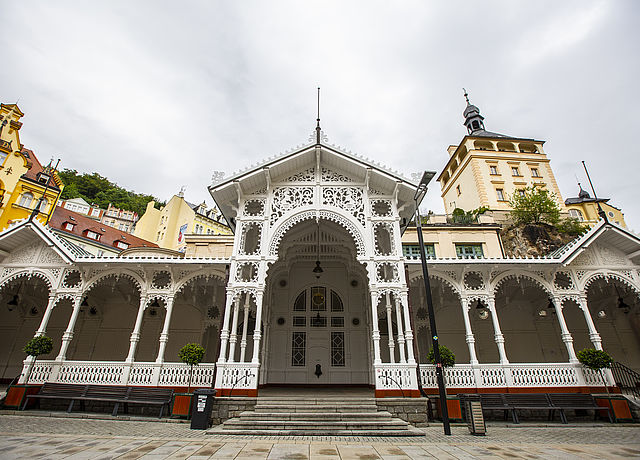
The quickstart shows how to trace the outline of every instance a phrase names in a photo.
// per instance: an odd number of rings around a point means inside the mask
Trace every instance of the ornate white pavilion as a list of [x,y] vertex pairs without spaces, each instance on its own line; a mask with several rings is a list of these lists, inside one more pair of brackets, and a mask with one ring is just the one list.
[[[420,396],[419,385],[431,393],[436,387],[435,372],[427,357],[431,341],[420,259],[403,256],[401,236],[414,217],[416,184],[393,171],[327,143],[319,129],[309,143],[210,186],[210,193],[234,231],[233,251],[229,257],[172,256],[149,251],[116,257],[89,257],[36,222],[21,222],[0,234],[0,379],[35,384],[50,382],[186,387],[189,368],[178,361],[178,349],[195,341],[206,348],[205,361],[195,368],[194,386],[218,388],[219,394],[254,395],[265,385],[369,386],[375,388],[376,396]],[[547,257],[536,259],[489,258],[428,260],[439,342],[455,352],[457,365],[446,370],[446,382],[451,391],[468,392],[543,388],[566,391],[602,386],[599,376],[579,366],[575,351],[587,347],[604,348],[618,361],[640,371],[640,239],[627,230],[602,221],[584,235]],[[49,357],[27,358],[21,349],[31,336],[46,334],[54,339],[54,351]]]

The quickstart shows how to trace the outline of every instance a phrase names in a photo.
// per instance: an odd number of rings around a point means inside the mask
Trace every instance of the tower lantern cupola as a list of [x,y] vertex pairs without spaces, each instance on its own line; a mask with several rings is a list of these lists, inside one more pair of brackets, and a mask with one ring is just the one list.
[[464,124],[467,128],[469,134],[472,135],[476,132],[485,130],[484,123],[483,124],[484,117],[480,113],[479,108],[471,104],[469,100],[467,91],[465,89],[464,95],[467,105],[463,113],[465,119]]

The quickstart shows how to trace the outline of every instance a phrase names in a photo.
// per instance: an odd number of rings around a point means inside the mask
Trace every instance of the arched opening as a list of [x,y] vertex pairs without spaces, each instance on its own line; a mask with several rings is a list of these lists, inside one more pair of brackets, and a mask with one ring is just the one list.
[[[563,302],[563,315],[568,329],[572,335],[574,350],[577,351],[587,348],[593,348],[593,344],[590,338],[588,325],[583,311],[575,300],[568,299]],[[597,324],[599,320],[595,317],[593,317],[593,321]]]
[[205,356],[202,362],[215,362],[218,356],[220,323],[222,319],[225,302],[225,289],[222,281],[219,277],[202,275],[190,280],[175,296],[167,346],[165,354],[165,361],[179,362],[178,356],[179,350],[188,343],[200,343],[205,349]]
[[568,354],[565,346],[561,338],[561,332],[554,305],[550,302],[549,295],[539,283],[527,277],[513,278],[503,281],[496,292],[495,301],[496,309],[501,329],[505,339],[505,346],[508,360],[515,363],[523,363],[568,362]]
[[[25,275],[15,278],[2,286],[0,292],[0,379],[9,381],[20,374],[23,366],[23,361],[26,357],[23,351],[24,346],[35,334],[41,322],[48,303],[49,287],[40,277]],[[45,359],[51,359],[51,355],[41,357]]]
[[589,284],[587,291],[587,304],[596,328],[602,340],[603,349],[609,353],[615,360],[635,370],[640,372],[640,302],[637,293],[623,282],[613,278],[598,278]]
[[311,219],[300,222],[289,229],[280,242],[277,261],[269,269],[263,311],[264,340],[262,350],[262,382],[270,384],[371,384],[370,303],[365,269],[355,258],[357,251],[353,238],[343,227],[332,221]]
[[[460,298],[450,285],[437,277],[430,277],[430,283],[437,329],[440,344],[450,349],[456,355],[456,364],[469,363],[469,353],[465,338],[466,334]],[[416,331],[416,341],[418,352],[415,360],[421,363],[429,363],[427,356],[432,346],[432,336],[430,328],[424,283],[422,277],[411,281],[409,293],[413,324]]]
[[500,362],[500,357],[496,342],[493,324],[491,314],[488,309],[488,305],[480,300],[474,299],[469,306],[469,315],[471,327],[474,335],[476,355],[479,363],[483,364],[496,363]]
[[[94,284],[84,293],[79,314],[74,327],[74,335],[66,355],[68,360],[123,361],[128,353],[130,338],[135,322],[139,306],[140,298],[137,284],[130,277],[113,274],[101,279]],[[144,328],[145,321],[143,321],[143,329],[138,348],[137,359],[141,354],[147,357],[150,346]]]

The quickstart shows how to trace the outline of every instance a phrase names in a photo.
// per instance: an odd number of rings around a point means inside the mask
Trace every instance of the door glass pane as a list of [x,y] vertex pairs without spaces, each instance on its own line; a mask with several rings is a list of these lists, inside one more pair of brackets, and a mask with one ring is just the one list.
[[311,287],[311,311],[326,311],[327,307],[326,306],[326,287]]
[[331,332],[331,366],[345,366],[344,340],[344,332]]
[[294,303],[294,311],[306,311],[306,289],[299,294]]
[[292,366],[305,366],[306,350],[306,332],[293,332],[292,337]]
[[336,312],[340,312],[344,311],[344,307],[342,302],[340,298],[336,292],[332,290],[331,293],[331,311]]

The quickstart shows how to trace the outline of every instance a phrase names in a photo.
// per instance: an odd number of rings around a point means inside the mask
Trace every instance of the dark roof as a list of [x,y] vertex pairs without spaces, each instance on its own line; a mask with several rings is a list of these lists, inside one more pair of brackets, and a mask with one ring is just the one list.
[[499,138],[518,139],[511,136],[506,135],[497,133],[490,132],[483,129],[478,129],[480,130],[475,130],[468,136],[475,137],[484,137],[493,138],[497,137]]
[[32,150],[26,148],[22,148],[21,152],[27,159],[29,164],[31,164],[30,169],[21,176],[24,179],[41,184],[38,180],[38,174],[43,172],[49,175],[49,188],[55,190],[61,190],[55,180],[54,175],[55,173],[53,169],[45,171],[48,168],[43,167]]
[[[149,247],[158,248],[157,244],[153,243],[104,224],[96,225],[96,221],[84,215],[66,209],[60,206],[57,206],[48,223],[50,227],[63,233],[71,234],[78,238],[87,240],[88,242],[119,250],[115,245],[118,240],[128,244],[129,248],[140,247]],[[92,231],[101,235],[100,242],[85,236],[85,231]],[[64,228],[64,224],[68,222],[75,224],[73,230],[68,230]]]

